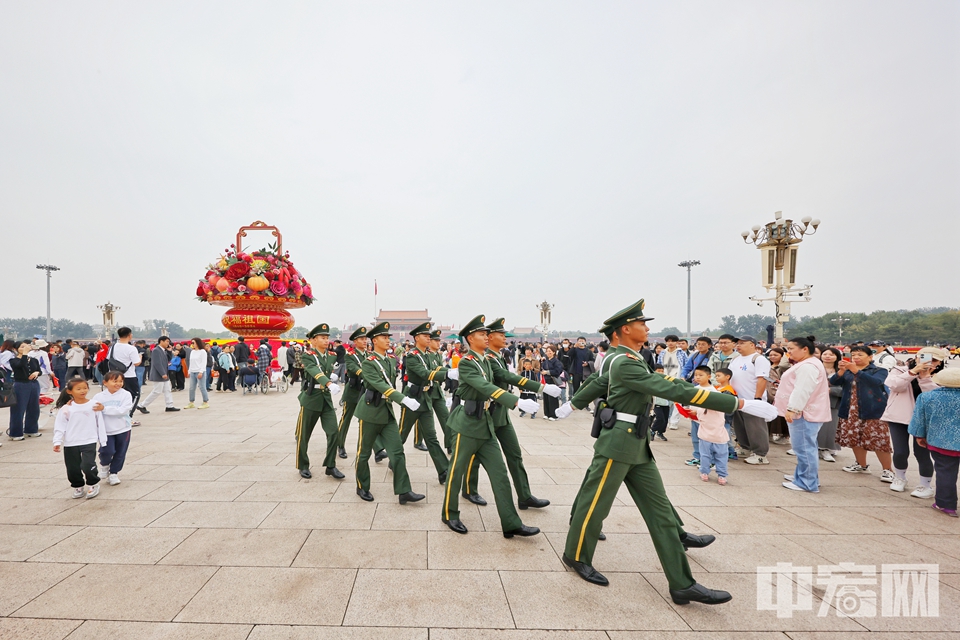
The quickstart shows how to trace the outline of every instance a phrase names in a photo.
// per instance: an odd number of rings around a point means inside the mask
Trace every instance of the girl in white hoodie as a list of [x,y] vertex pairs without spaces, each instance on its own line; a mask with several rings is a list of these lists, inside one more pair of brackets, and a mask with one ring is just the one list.
[[[101,413],[103,407],[92,402],[86,397],[89,390],[86,380],[80,379],[71,379],[67,384],[56,404],[58,411],[54,427],[53,450],[58,453],[62,450],[69,480],[74,490],[73,498],[95,498],[99,493],[99,479],[96,461],[96,449],[98,441],[103,447],[108,441]],[[84,491],[84,478],[89,488]]]
[[99,449],[100,463],[102,467],[100,477],[106,477],[111,486],[120,484],[119,473],[122,469],[132,433],[130,413],[133,406],[133,399],[131,394],[123,388],[124,382],[123,372],[110,371],[104,377],[105,390],[93,396],[94,411],[100,410],[107,437],[107,444]]

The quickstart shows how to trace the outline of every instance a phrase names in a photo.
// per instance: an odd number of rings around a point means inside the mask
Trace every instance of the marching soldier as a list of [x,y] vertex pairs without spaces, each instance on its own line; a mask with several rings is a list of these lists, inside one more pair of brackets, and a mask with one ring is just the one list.
[[[768,403],[741,400],[724,394],[708,393],[700,388],[680,380],[671,380],[652,372],[639,352],[647,337],[646,321],[652,319],[643,315],[644,300],[635,303],[604,322],[619,339],[619,353],[612,356],[605,374],[608,378],[607,408],[599,411],[602,428],[594,447],[595,454],[576,500],[576,505],[562,560],[588,582],[605,586],[609,583],[591,564],[603,520],[607,516],[621,484],[625,483],[647,526],[668,581],[672,599],[678,605],[693,601],[714,605],[729,601],[732,597],[728,592],[708,589],[694,581],[685,553],[685,546],[701,546],[682,538],[675,512],[667,496],[649,445],[649,409],[652,395],[727,413],[739,409],[769,417]],[[573,410],[569,403],[558,411],[558,417],[566,417]]]
[[363,385],[362,368],[362,362],[367,356],[367,327],[360,327],[349,336],[355,351],[345,356],[345,387],[342,398],[343,404],[343,411],[338,427],[338,454],[340,458],[346,459],[345,443],[350,424],[357,406],[365,390]]
[[427,351],[430,340],[431,323],[426,322],[413,329],[410,333],[414,338],[415,346],[407,352],[405,359],[408,384],[404,392],[406,396],[419,403],[419,408],[414,411],[405,407],[401,410],[400,429],[401,443],[405,443],[411,430],[417,432],[415,439],[423,438],[437,472],[440,484],[444,484],[448,473],[448,460],[438,441],[433,416],[430,394],[446,377],[446,371],[442,366],[434,367]]
[[468,322],[459,333],[466,340],[470,348],[459,364],[459,385],[456,393],[462,401],[450,414],[450,428],[455,434],[451,464],[452,471],[447,478],[442,508],[441,519],[451,530],[464,535],[468,529],[460,520],[458,494],[471,459],[475,456],[487,471],[495,496],[504,537],[531,536],[541,532],[538,528],[523,525],[514,505],[509,479],[495,434],[491,404],[501,405],[509,409],[516,407],[532,413],[540,407],[535,400],[519,399],[496,385],[492,365],[484,354],[488,344],[488,329],[484,325],[484,316],[480,315]]
[[304,380],[299,398],[301,409],[298,419],[296,432],[297,442],[297,466],[303,478],[312,478],[307,450],[311,436],[318,419],[326,436],[327,443],[324,463],[326,474],[337,479],[344,479],[344,475],[336,466],[337,427],[333,396],[340,392],[336,375],[332,373],[335,357],[327,356],[327,348],[329,341],[329,324],[321,323],[312,329],[307,335],[309,347],[303,355]]
[[[443,434],[443,446],[448,454],[452,452],[451,445],[452,441],[451,432],[448,425],[449,413],[447,403],[441,384],[435,384],[431,389],[428,395],[428,402],[432,407]],[[441,330],[437,329],[431,332],[428,356],[431,368],[435,369],[439,367],[444,369],[444,380],[448,378],[455,379],[458,373],[455,369],[446,369],[443,362],[443,358],[440,352],[441,338],[442,334]]]
[[[544,508],[550,504],[549,500],[538,498],[532,495],[526,471],[523,465],[521,448],[507,408],[501,405],[493,405],[491,409],[495,433],[503,452],[510,475],[513,479],[517,494],[519,509],[524,510],[531,508]],[[510,372],[500,352],[506,345],[504,318],[498,318],[487,326],[489,346],[484,355],[491,365],[494,376],[494,384],[507,391],[511,385],[516,385],[526,391],[537,393],[541,391],[555,397],[560,397],[561,391],[558,386],[551,384],[545,385]],[[465,480],[463,497],[474,504],[485,505],[486,501],[477,493],[479,462],[473,455]]]
[[412,492],[397,423],[390,403],[395,402],[411,410],[419,410],[419,403],[415,400],[404,396],[394,388],[397,375],[396,361],[385,354],[390,343],[389,322],[380,322],[367,333],[372,343],[373,351],[362,363],[362,375],[366,389],[363,400],[357,405],[356,414],[359,420],[358,449],[356,461],[357,494],[365,501],[373,501],[375,497],[369,492],[370,481],[369,460],[375,440],[381,440],[389,458],[394,477],[394,490],[401,504],[423,500],[425,496]]

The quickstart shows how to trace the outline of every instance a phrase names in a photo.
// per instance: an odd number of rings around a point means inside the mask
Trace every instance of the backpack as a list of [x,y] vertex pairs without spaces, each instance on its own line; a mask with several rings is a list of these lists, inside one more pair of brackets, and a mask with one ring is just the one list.
[[116,371],[125,374],[128,368],[127,365],[113,358],[115,344],[111,346],[107,356],[108,357],[96,365],[101,375],[104,375],[111,371]]

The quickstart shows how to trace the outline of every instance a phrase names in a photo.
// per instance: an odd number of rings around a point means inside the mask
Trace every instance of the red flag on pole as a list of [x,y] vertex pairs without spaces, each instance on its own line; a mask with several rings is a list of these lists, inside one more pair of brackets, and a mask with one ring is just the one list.
[[375,279],[375,295],[379,294],[378,293],[377,285],[377,281]]

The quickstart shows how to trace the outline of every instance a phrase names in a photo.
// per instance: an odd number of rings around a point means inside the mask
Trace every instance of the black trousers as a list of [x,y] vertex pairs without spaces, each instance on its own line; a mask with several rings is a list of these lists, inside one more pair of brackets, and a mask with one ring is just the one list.
[[946,455],[935,451],[931,451],[936,474],[936,492],[935,501],[936,505],[943,509],[957,510],[958,504],[958,494],[957,483],[960,470],[960,457]]
[[68,479],[72,487],[76,488],[85,486],[84,478],[86,478],[86,484],[92,486],[98,484],[100,480],[98,473],[96,460],[97,448],[96,442],[83,445],[62,447]]
[[141,394],[139,380],[135,377],[124,377],[124,381],[123,388],[129,392],[133,399],[133,404],[129,415],[132,417],[138,405]]
[[671,405],[654,405],[654,421],[651,427],[651,433],[658,433],[662,435],[665,431],[669,418]]
[[556,411],[560,405],[560,398],[555,398],[547,394],[543,394],[544,416],[548,418],[556,418]]
[[[900,423],[888,422],[891,437],[893,450],[893,465],[895,469],[904,470],[908,469],[908,463],[910,451],[910,436],[908,432],[908,425]],[[913,451],[918,463],[920,476],[926,478],[931,478],[934,474],[934,464],[931,458],[931,452],[926,448],[919,445],[914,437],[913,442]]]

